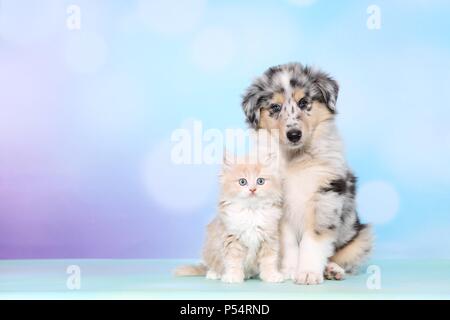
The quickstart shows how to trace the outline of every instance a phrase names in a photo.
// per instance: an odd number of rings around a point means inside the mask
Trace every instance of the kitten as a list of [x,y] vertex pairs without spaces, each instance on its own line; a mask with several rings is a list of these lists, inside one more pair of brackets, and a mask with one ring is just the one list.
[[278,271],[279,259],[279,222],[282,215],[282,184],[279,163],[274,156],[270,155],[263,161],[243,161],[232,163],[225,158],[222,172],[220,177],[221,189],[218,214],[207,227],[207,235],[203,253],[204,265],[179,267],[175,272],[176,275],[206,275],[210,279],[220,279],[225,282],[232,283],[239,283],[247,279],[258,275],[263,281],[272,282],[283,282],[283,275]]

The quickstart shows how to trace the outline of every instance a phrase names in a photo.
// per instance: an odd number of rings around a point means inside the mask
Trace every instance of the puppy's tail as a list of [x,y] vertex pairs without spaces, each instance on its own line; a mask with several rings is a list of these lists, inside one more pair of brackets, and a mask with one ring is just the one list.
[[332,256],[330,260],[336,263],[340,266],[346,270],[346,272],[353,273],[357,272],[359,266],[365,262],[368,258],[373,248],[373,236],[372,229],[370,225],[361,225],[361,228],[354,238],[337,251],[333,257]]
[[185,265],[177,267],[174,271],[174,275],[177,276],[202,276],[206,275],[207,269],[207,267],[203,264],[199,264],[197,265]]

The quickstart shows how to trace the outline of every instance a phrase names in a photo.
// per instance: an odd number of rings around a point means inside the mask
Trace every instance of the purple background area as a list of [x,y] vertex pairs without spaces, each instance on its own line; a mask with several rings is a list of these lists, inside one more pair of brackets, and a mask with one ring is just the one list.
[[[450,84],[450,5],[444,1],[378,1],[382,22],[380,31],[367,29],[367,9],[373,1],[217,1],[195,0],[178,1],[34,0],[0,0],[0,259],[38,258],[191,258],[199,256],[206,224],[215,213],[217,194],[217,167],[204,165],[173,166],[170,162],[170,135],[177,127],[190,128],[194,119],[200,120],[205,129],[245,128],[239,97],[252,79],[271,65],[294,61],[320,66],[337,78],[341,86],[338,102],[338,124],[346,145],[349,162],[358,176],[362,191],[358,199],[363,220],[376,225],[378,257],[450,257],[450,201],[450,131],[448,123],[450,112],[446,95]],[[81,30],[67,30],[68,4],[77,4],[81,9]]]

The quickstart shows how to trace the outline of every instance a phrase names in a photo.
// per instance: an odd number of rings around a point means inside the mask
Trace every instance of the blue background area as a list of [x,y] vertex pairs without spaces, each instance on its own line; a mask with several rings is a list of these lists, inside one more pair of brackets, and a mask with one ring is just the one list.
[[[374,222],[377,236],[376,257],[450,257],[450,205],[449,201],[450,169],[450,128],[447,123],[450,113],[447,95],[450,83],[450,2],[437,0],[343,1],[308,0],[276,1],[102,1],[0,0],[0,258],[183,258],[199,256],[206,222],[214,215],[218,191],[216,166],[198,165],[173,166],[170,162],[170,136],[176,128],[190,128],[194,119],[201,121],[204,129],[245,128],[239,98],[251,80],[272,65],[293,61],[316,65],[333,75],[341,85],[337,121],[346,145],[348,160],[359,178],[361,193],[358,199],[363,220]],[[66,27],[69,3],[81,8],[81,30],[70,30]],[[381,30],[367,28],[368,8],[373,3],[381,10]]]

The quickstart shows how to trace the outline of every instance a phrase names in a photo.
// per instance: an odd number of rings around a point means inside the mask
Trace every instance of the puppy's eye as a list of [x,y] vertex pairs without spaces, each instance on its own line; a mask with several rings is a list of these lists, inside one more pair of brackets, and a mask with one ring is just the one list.
[[247,185],[247,180],[243,178],[239,179],[239,183],[242,187],[243,186]]
[[307,99],[303,98],[298,102],[298,107],[299,105],[300,109],[305,109],[308,105],[308,103]]
[[278,104],[272,104],[271,107],[271,111],[275,113],[277,113],[281,111],[282,107]]
[[258,178],[257,181],[258,186],[259,185],[263,185],[265,183],[265,179],[263,178]]

